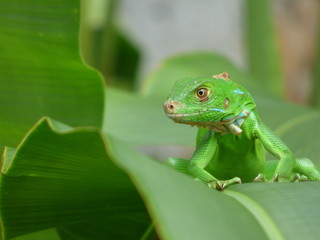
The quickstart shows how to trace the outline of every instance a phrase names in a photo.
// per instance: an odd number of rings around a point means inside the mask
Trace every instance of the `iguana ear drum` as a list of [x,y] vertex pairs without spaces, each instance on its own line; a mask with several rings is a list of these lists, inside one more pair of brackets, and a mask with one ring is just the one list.
[[224,101],[224,109],[227,109],[229,107],[230,103],[230,99],[228,98],[227,97]]

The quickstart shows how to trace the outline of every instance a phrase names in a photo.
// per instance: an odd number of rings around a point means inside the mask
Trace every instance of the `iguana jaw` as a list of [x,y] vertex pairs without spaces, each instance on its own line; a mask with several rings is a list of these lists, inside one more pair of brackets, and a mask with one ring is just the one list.
[[241,134],[242,131],[240,127],[243,123],[246,117],[251,113],[247,112],[249,111],[243,110],[239,115],[232,117],[222,119],[221,121],[203,122],[188,120],[186,120],[186,117],[190,117],[194,116],[195,118],[200,115],[204,112],[192,113],[167,113],[167,116],[174,121],[178,123],[188,124],[188,125],[200,127],[210,129],[216,132],[224,133],[231,133],[237,135]]

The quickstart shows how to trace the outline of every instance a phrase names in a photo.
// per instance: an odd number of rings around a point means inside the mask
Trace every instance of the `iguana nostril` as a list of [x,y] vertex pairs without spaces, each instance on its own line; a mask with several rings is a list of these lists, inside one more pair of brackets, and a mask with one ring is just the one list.
[[170,114],[174,113],[177,109],[177,105],[179,105],[179,103],[177,102],[169,102],[164,104],[164,108],[165,112]]

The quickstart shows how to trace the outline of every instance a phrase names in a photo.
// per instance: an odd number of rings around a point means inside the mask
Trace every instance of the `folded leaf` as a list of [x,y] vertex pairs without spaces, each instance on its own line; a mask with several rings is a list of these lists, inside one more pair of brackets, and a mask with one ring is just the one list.
[[139,222],[140,226],[136,229],[132,229],[131,234],[141,236],[149,223],[144,205],[127,175],[114,165],[106,151],[105,144],[98,131],[90,128],[86,128],[66,131],[66,127],[51,120],[42,119],[32,128],[13,154],[12,151],[5,151],[3,159],[4,162],[1,173],[0,198],[1,217],[5,239],[35,231],[47,228],[86,222],[103,221],[105,224],[103,233],[112,236],[123,235],[121,228],[114,232],[115,226],[108,224],[113,218],[122,219],[123,224],[136,221],[130,215],[140,214]]

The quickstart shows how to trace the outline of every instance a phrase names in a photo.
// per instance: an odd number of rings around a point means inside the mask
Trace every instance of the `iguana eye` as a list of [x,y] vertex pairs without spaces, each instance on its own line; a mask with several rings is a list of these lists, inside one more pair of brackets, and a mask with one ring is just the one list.
[[196,96],[200,101],[201,102],[207,101],[208,99],[209,92],[207,88],[200,88],[198,89],[197,89],[195,93],[196,93]]

